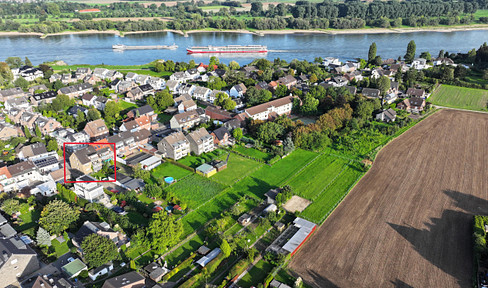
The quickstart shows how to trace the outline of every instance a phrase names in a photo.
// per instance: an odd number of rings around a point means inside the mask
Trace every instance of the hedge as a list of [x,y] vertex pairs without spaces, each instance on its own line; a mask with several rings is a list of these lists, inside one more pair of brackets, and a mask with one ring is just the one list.
[[169,279],[180,271],[191,265],[193,261],[193,258],[195,258],[197,254],[193,253],[191,256],[186,259],[180,264],[171,271],[168,273],[164,275],[162,279],[166,281],[169,280]]

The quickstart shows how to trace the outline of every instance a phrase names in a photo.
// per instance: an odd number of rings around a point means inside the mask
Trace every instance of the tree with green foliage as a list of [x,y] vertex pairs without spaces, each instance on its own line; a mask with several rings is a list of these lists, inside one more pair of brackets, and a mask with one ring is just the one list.
[[155,104],[157,105],[157,109],[152,108],[157,111],[162,111],[164,110],[168,107],[174,104],[173,96],[172,95],[169,90],[170,89],[166,89],[155,93]]
[[293,141],[291,137],[288,137],[284,139],[283,144],[283,150],[285,154],[288,154],[294,151],[295,149],[295,147]]
[[24,134],[27,139],[30,139],[32,136],[30,131],[28,127],[26,126],[24,126]]
[[232,70],[239,70],[240,68],[240,67],[239,63],[233,60],[229,62],[229,68]]
[[270,143],[275,140],[276,140],[285,132],[283,127],[280,125],[276,123],[272,122],[266,122],[258,126],[256,135],[259,140],[266,143]]
[[232,132],[233,137],[238,141],[240,141],[240,140],[243,136],[243,132],[241,128],[235,128]]
[[429,63],[432,59],[430,52],[426,51],[427,52],[423,52],[420,54],[420,58],[423,58],[426,59]]
[[141,164],[139,163],[133,168],[134,177],[137,178],[141,179],[145,181],[149,180],[150,176],[150,172],[146,170],[142,169]]
[[38,245],[43,246],[51,246],[51,238],[50,240],[51,235],[44,229],[41,227],[39,227],[36,238],[37,242]]
[[21,76],[14,81],[14,85],[23,89],[25,89],[29,86],[29,82],[24,78]]
[[37,137],[42,138],[42,134],[39,126],[37,124],[35,127],[35,133]]
[[119,255],[117,248],[114,242],[108,238],[103,236],[96,233],[93,233],[84,238],[81,244],[81,248],[83,252],[84,259],[88,262],[89,266],[94,267],[98,267],[110,261],[117,259]]
[[47,145],[46,148],[48,152],[53,151],[59,150],[58,149],[58,145],[56,140],[52,139],[50,140],[49,140]]
[[120,116],[119,114],[122,109],[120,106],[120,104],[114,101],[108,101],[105,106],[104,109],[104,119],[108,126],[113,126],[111,125],[115,124],[116,120]]
[[300,113],[304,115],[314,115],[317,113],[317,109],[319,104],[319,100],[308,94],[306,94],[303,98],[302,102],[302,106],[300,106]]
[[361,118],[362,119],[368,119],[372,117],[372,114],[374,110],[374,107],[373,102],[366,100],[361,100],[358,104],[355,112],[357,116]]
[[21,207],[19,200],[11,198],[6,200],[2,203],[2,204],[0,208],[2,211],[9,215],[11,215],[15,213],[20,211]]
[[369,63],[373,63],[374,59],[376,58],[377,48],[376,43],[374,42],[370,45],[368,55],[368,61]]
[[272,98],[272,94],[270,91],[266,90],[263,89],[259,90],[254,87],[250,87],[247,91],[245,95],[245,97],[247,100],[247,105],[249,106],[253,106],[270,101]]
[[144,188],[144,194],[148,197],[153,197],[155,198],[162,197],[163,190],[161,188],[158,184],[146,184]]
[[87,120],[89,121],[93,121],[101,118],[101,113],[95,108],[93,107],[89,109],[87,115]]
[[31,62],[27,56],[25,58],[24,64],[28,66],[33,66],[32,62]]
[[225,258],[229,257],[231,254],[232,253],[232,249],[228,243],[224,238],[221,243],[220,248]]
[[62,111],[66,111],[67,110],[75,104],[74,99],[71,99],[69,96],[62,94],[58,95],[57,95],[50,105],[51,109],[56,112]]
[[15,68],[19,68],[24,65],[20,57],[8,57],[5,61],[11,69]]
[[404,57],[404,58],[407,63],[411,63],[414,60],[416,51],[416,45],[414,40],[411,40],[408,44],[406,53]]
[[[288,89],[285,85],[279,84],[281,85],[278,85],[275,91],[275,95],[277,98],[281,98],[287,96],[289,94]],[[320,87],[322,87],[321,85]]]
[[180,220],[174,218],[162,212],[152,214],[152,219],[147,230],[147,235],[154,250],[158,253],[164,251],[167,247],[172,246],[179,242],[181,235],[183,231],[183,227]]
[[54,200],[48,203],[41,212],[41,216],[39,222],[40,226],[47,230],[50,234],[59,235],[68,228],[70,224],[78,220],[80,213],[80,211],[72,208],[66,203],[60,200]]
[[207,86],[209,89],[216,90],[221,90],[228,85],[227,84],[227,83],[219,77],[217,76],[210,76],[208,82],[207,81]]
[[391,83],[390,79],[386,76],[381,76],[378,80],[377,84],[379,91],[380,89],[381,95],[385,95],[386,93],[390,88]]

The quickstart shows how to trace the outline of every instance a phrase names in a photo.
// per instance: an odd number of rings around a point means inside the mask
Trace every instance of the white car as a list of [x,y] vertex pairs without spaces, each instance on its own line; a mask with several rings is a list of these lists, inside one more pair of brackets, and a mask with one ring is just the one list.
[[71,257],[67,259],[67,262],[70,263],[76,259],[72,257]]

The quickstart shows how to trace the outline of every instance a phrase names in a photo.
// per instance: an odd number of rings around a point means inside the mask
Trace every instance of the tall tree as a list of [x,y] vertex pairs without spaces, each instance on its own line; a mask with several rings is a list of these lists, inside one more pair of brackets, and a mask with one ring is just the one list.
[[368,62],[371,63],[373,62],[376,57],[377,49],[376,43],[374,42],[370,45],[368,55]]
[[101,118],[101,114],[97,109],[92,107],[92,108],[89,109],[87,115],[87,120],[89,121],[93,121]]
[[152,219],[147,230],[147,237],[150,239],[152,246],[158,253],[164,250],[166,247],[171,246],[179,242],[181,235],[183,231],[183,227],[180,220],[175,219],[165,213],[160,212],[153,214]]
[[27,56],[25,58],[24,64],[25,62],[25,65],[29,66],[33,66],[32,62],[31,62]]
[[85,237],[81,245],[81,249],[83,250],[83,255],[85,259],[91,267],[98,267],[110,261],[117,259],[119,256],[115,243],[108,238],[94,233]]
[[381,92],[382,95],[385,95],[386,93],[390,88],[390,83],[391,85],[390,79],[386,76],[381,76],[378,80],[378,88]]
[[240,140],[243,136],[243,132],[241,128],[235,128],[232,132],[233,137],[238,141],[240,141]]
[[6,213],[6,214],[11,215],[14,213],[19,212],[21,207],[20,204],[19,200],[11,198],[4,201],[1,206],[0,209]]
[[228,243],[224,238],[221,243],[220,248],[223,254],[226,258],[229,257],[232,252],[232,249]]
[[58,145],[56,141],[57,140],[52,139],[50,140],[49,140],[47,145],[46,147],[47,151],[56,151],[58,149]]
[[416,49],[416,45],[414,41],[415,40],[411,40],[408,44],[407,46],[407,50],[405,55],[404,58],[407,63],[411,63],[415,57]]
[[29,82],[24,78],[22,77],[17,78],[14,82],[14,85],[23,89],[25,89],[29,86]]
[[68,228],[70,224],[78,220],[80,214],[79,210],[74,209],[64,202],[60,200],[53,200],[46,205],[41,213],[41,216],[39,222],[40,226],[47,230],[51,234],[59,235]]

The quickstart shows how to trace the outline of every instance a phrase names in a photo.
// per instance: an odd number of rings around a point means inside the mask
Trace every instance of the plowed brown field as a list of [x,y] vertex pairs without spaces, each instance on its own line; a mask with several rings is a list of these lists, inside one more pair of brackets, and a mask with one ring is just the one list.
[[462,287],[470,287],[472,274],[471,222],[473,214],[488,214],[488,114],[449,110],[443,110],[429,117],[386,146],[379,154],[370,170],[320,228],[293,258],[289,266],[293,272],[315,287]]

